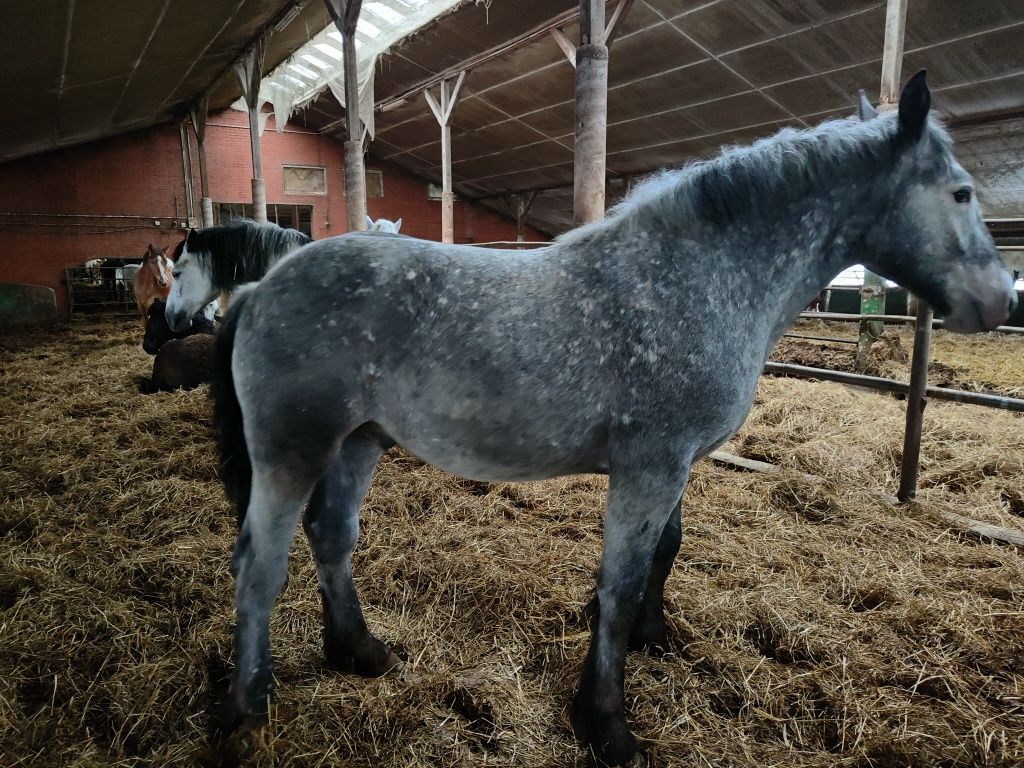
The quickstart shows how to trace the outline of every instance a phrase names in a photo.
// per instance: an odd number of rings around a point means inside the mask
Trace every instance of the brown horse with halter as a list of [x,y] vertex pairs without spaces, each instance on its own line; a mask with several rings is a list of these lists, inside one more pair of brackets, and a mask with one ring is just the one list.
[[150,244],[134,280],[134,292],[137,304],[141,315],[144,328],[147,327],[149,306],[157,299],[166,300],[171,288],[173,263],[166,255],[168,248],[159,249]]

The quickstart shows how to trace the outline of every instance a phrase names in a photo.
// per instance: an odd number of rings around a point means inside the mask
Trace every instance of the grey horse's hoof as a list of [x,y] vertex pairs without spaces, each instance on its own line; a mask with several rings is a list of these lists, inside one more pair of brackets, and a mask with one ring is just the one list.
[[328,640],[325,644],[325,656],[328,666],[335,670],[371,678],[380,677],[401,667],[403,662],[395,652],[386,644],[367,634],[365,638],[354,644],[342,644]]
[[584,746],[589,748],[598,766],[647,766],[646,756],[639,750],[623,713],[608,714],[595,712],[592,707],[578,701],[574,703],[571,719],[573,731],[576,737]]

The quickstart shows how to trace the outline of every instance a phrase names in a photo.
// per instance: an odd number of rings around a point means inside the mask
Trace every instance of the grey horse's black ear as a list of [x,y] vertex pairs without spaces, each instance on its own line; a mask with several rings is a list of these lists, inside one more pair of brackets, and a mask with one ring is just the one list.
[[921,70],[911,78],[905,86],[900,97],[898,116],[900,132],[913,141],[919,140],[924,131],[931,102],[931,96],[926,80],[926,70]]
[[857,113],[860,120],[865,122],[877,117],[877,112],[870,102],[864,90],[860,89],[858,93]]

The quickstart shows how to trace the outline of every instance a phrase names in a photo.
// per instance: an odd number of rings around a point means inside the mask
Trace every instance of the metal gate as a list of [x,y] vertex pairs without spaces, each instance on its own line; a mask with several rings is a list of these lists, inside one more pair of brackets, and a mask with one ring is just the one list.
[[70,308],[72,313],[90,313],[101,312],[123,314],[137,314],[137,309],[133,292],[134,278],[138,262],[127,262],[114,266],[98,265],[88,262],[65,270],[65,282],[68,288]]

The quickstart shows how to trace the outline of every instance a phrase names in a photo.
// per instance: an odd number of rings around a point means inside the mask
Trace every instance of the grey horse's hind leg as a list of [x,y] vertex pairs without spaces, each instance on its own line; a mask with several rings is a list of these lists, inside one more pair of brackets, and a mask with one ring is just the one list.
[[629,639],[629,649],[634,650],[645,650],[655,655],[668,650],[669,646],[664,615],[664,586],[681,544],[681,525],[680,502],[677,502],[665,525],[654,553],[651,572],[638,615]]
[[236,542],[232,563],[236,579],[236,616],[235,671],[229,702],[229,727],[233,728],[263,713],[272,688],[273,674],[269,638],[269,620],[272,607],[286,577],[288,550],[296,529],[301,509],[313,487],[317,476],[298,468],[290,470],[280,466],[271,467],[254,464],[250,500],[244,521]]
[[339,456],[319,481],[312,495],[303,520],[304,527],[316,560],[325,623],[324,644],[325,657],[330,666],[339,670],[372,677],[383,675],[398,664],[399,660],[387,645],[378,640],[368,631],[352,578],[351,555],[358,536],[358,515],[361,502],[371,482],[373,471],[384,448],[378,440],[357,433],[348,437],[344,442]]
[[651,463],[611,473],[604,533],[604,549],[597,592],[599,615],[572,708],[571,719],[575,735],[591,748],[601,763],[624,766],[638,756],[636,743],[626,722],[624,707],[624,661],[628,643],[641,607],[641,599],[651,574],[654,555],[669,518],[674,512],[688,473],[688,466],[662,469],[657,476],[652,474]]

